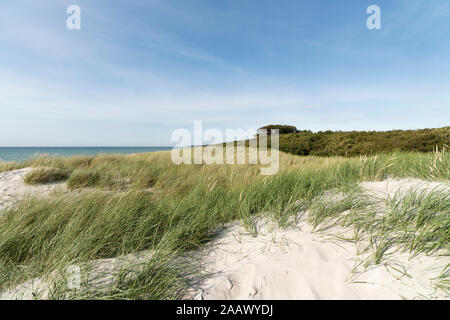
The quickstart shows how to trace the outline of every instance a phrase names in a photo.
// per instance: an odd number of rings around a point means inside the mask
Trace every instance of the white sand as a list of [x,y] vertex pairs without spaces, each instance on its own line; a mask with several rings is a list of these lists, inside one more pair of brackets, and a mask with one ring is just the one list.
[[[303,220],[295,227],[282,230],[261,219],[257,222],[259,234],[256,238],[247,233],[238,223],[233,223],[224,230],[219,237],[197,254],[203,265],[203,275],[207,279],[188,292],[186,298],[191,299],[403,299],[416,299],[427,298],[450,299],[444,292],[435,290],[435,279],[450,261],[450,257],[433,257],[422,255],[410,260],[407,253],[397,252],[388,257],[385,264],[370,267],[363,272],[364,268],[354,268],[362,257],[356,257],[356,245],[350,242],[338,241],[328,234],[313,232],[310,226]],[[56,185],[34,187],[25,185],[21,180],[30,169],[21,169],[0,174],[0,210],[27,194],[45,194],[54,189]],[[401,180],[389,179],[381,182],[367,182],[360,184],[367,192],[380,197],[392,196],[397,190],[403,193],[412,188],[423,190],[432,190],[436,188],[450,188],[448,183],[427,183],[417,179]],[[49,285],[40,279],[35,279],[1,294],[0,299],[32,299],[35,292],[41,292],[41,298],[47,298]],[[93,286],[115,283],[117,261],[123,261],[123,258],[93,261],[93,275],[100,275],[92,278]],[[348,230],[336,228],[326,232],[348,234]],[[143,262],[151,257],[151,253],[145,253],[139,262]],[[397,270],[404,270],[407,275]]]
[[[415,299],[427,298],[449,299],[445,292],[435,290],[436,278],[450,261],[449,257],[433,257],[422,255],[410,260],[408,253],[397,252],[388,256],[383,264],[367,268],[355,268],[364,257],[356,257],[357,248],[355,244],[347,241],[337,241],[335,237],[321,233],[314,233],[309,225],[303,220],[294,228],[283,230],[259,220],[259,235],[255,239],[237,223],[226,229],[219,238],[210,244],[205,255],[205,274],[208,274],[207,280],[189,294],[189,298],[200,299]],[[428,191],[446,189],[450,188],[449,183],[427,182],[415,179],[389,180],[378,182],[366,182],[361,184],[366,192],[379,197],[391,197],[398,191],[403,194],[412,188]],[[347,235],[349,231],[336,227],[328,233]],[[397,270],[404,270],[408,276]]]
[[[63,276],[66,281],[72,281],[78,290],[96,290],[94,291],[108,290],[117,285],[120,276],[126,274],[127,278],[132,278],[139,274],[154,253],[153,251],[144,251],[115,258],[95,260],[83,265],[77,266],[69,266],[66,273]],[[0,300],[28,300],[39,299],[46,300],[51,298],[51,292],[54,284],[53,281],[58,278],[56,274],[52,274],[45,279],[40,278],[36,278],[0,293]],[[79,275],[79,283],[73,281],[73,276]]]
[[398,253],[389,261],[394,267],[404,266],[412,278],[405,276],[391,268],[383,265],[371,267],[367,272],[351,274],[358,260],[355,255],[356,247],[353,243],[332,241],[325,235],[312,232],[311,227],[304,222],[299,224],[299,229],[295,228],[283,230],[262,225],[259,236],[254,238],[237,224],[230,227],[217,239],[211,245],[211,251],[205,255],[205,274],[209,274],[206,281],[197,289],[190,293],[189,298],[200,299],[399,299],[403,298],[412,299],[421,298],[421,295],[432,298],[445,298],[444,293],[436,294],[433,288],[433,279],[440,274],[446,264],[450,262],[448,257],[440,258],[422,256],[408,261],[408,254]]
[[53,191],[58,187],[62,187],[66,184],[62,183],[54,183],[50,184],[33,186],[25,184],[23,180],[27,173],[33,170],[33,168],[23,168],[25,169],[14,170],[0,173],[0,212],[5,209],[11,206],[16,202],[21,199],[27,196],[36,195],[45,196],[49,194]]
[[450,183],[446,182],[426,181],[418,179],[387,179],[383,181],[373,182],[364,182],[359,185],[369,194],[375,196],[384,198],[389,197],[393,197],[398,191],[400,194],[404,194],[410,190],[416,190],[420,192],[422,191],[426,193],[433,191],[450,190]]

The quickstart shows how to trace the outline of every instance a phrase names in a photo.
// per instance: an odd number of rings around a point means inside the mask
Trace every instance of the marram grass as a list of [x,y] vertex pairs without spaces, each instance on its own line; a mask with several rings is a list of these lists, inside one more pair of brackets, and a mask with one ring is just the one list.
[[31,185],[51,183],[64,181],[68,179],[72,172],[69,170],[54,168],[46,168],[42,168],[36,169],[27,174],[24,178],[24,182]]
[[[131,299],[173,299],[182,297],[188,276],[169,263],[169,257],[188,254],[212,239],[217,231],[229,222],[240,220],[252,232],[252,218],[264,214],[285,226],[297,212],[310,208],[310,222],[318,226],[337,218],[340,223],[353,226],[358,233],[367,231],[379,245],[374,251],[374,262],[382,261],[384,248],[396,244],[414,253],[424,252],[431,253],[448,248],[449,218],[448,195],[410,195],[405,199],[394,199],[388,206],[387,216],[380,218],[374,212],[365,217],[360,212],[371,205],[358,197],[358,183],[362,181],[381,180],[388,176],[415,177],[431,180],[450,180],[450,157],[448,153],[397,153],[368,157],[347,158],[337,157],[301,157],[280,153],[280,171],[274,176],[260,176],[260,165],[173,165],[169,152],[156,152],[150,154],[60,158],[44,157],[17,164],[1,165],[0,170],[31,166],[38,168],[32,176],[42,176],[42,170],[60,170],[68,173],[67,182],[70,189],[91,188],[81,193],[59,193],[45,199],[34,198],[21,201],[17,206],[3,213],[0,219],[0,290],[31,279],[63,270],[69,265],[86,263],[96,259],[116,257],[146,250],[162,250],[168,254],[153,258],[147,267],[135,278],[122,281],[121,286],[111,291],[78,293],[72,298]],[[354,195],[331,205],[319,202],[331,191]],[[54,292],[53,298],[65,298],[65,290]],[[349,211],[353,214],[340,216],[339,212]],[[409,210],[418,216],[408,216]]]

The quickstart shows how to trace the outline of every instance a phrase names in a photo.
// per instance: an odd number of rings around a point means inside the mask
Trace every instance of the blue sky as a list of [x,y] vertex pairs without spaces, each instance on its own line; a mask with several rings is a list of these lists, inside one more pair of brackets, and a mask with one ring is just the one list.
[[[351,1],[291,0],[145,0],[48,0],[44,1],[16,0],[0,2],[0,146],[155,146],[172,145],[170,133],[177,128],[192,129],[194,120],[202,120],[205,128],[236,128],[249,129],[272,123],[296,125],[299,129],[322,130],[382,130],[449,126],[450,112],[450,0],[355,0]],[[366,26],[366,8],[373,3],[381,8],[382,30],[368,30]],[[66,29],[66,8],[73,4],[81,7],[81,30]]]

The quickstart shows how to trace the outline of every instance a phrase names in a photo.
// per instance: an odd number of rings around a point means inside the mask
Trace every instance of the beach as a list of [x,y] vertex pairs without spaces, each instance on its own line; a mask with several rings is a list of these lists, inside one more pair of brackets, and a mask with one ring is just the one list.
[[[292,221],[283,227],[267,217],[257,215],[250,220],[252,229],[238,221],[224,225],[211,242],[188,254],[201,262],[189,287],[184,290],[183,299],[206,300],[212,299],[249,300],[304,299],[311,300],[334,299],[449,299],[448,292],[439,289],[438,280],[450,260],[444,251],[429,255],[422,253],[412,256],[399,246],[390,247],[382,263],[371,263],[371,252],[360,248],[370,246],[367,239],[348,241],[354,237],[354,229],[330,222],[325,228],[315,228],[309,221],[310,210],[300,210],[291,217]],[[23,178],[35,169],[24,168],[0,173],[0,211],[5,212],[27,197],[38,197],[42,199],[63,193],[65,197],[74,197],[80,192],[68,190],[64,182],[36,185],[26,185]],[[379,200],[378,205],[388,203],[389,199],[406,196],[410,191],[421,192],[425,195],[435,192],[450,192],[449,182],[434,182],[417,179],[396,179],[390,178],[380,181],[359,183],[364,195]],[[118,274],[126,268],[133,268],[132,277],[140,272],[145,264],[150,262],[154,254],[147,250],[141,253],[88,262],[94,266],[89,274],[98,280],[89,282],[90,288],[113,287],[117,285]],[[49,299],[54,279],[43,277],[2,290],[1,299]],[[173,261],[189,263],[190,259],[182,254]],[[330,195],[330,201],[341,201],[341,195]],[[386,207],[379,212],[388,211]]]

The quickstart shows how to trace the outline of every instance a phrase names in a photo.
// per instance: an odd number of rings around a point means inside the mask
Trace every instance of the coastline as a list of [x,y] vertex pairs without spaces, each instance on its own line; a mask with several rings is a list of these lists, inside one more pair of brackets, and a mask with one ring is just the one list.
[[132,154],[154,152],[171,150],[173,147],[105,147],[99,146],[101,147],[0,147],[0,162],[18,162],[30,160],[45,156],[61,157],[78,156],[94,156],[102,154]]

